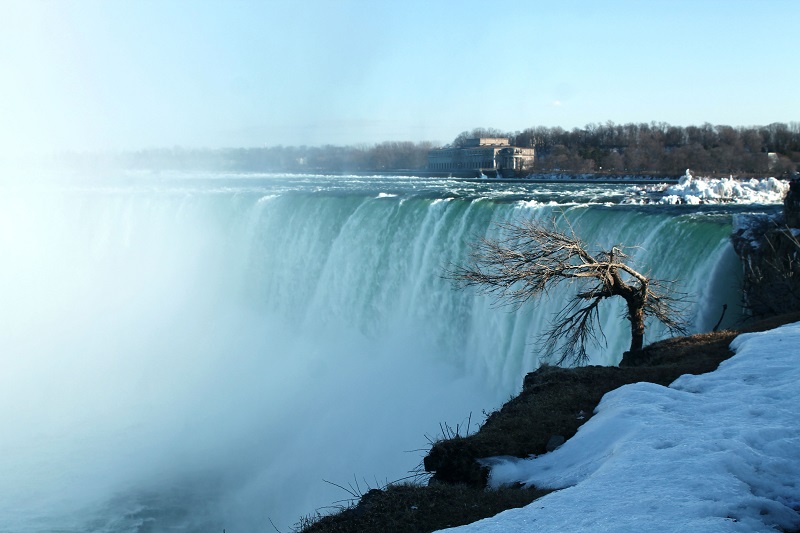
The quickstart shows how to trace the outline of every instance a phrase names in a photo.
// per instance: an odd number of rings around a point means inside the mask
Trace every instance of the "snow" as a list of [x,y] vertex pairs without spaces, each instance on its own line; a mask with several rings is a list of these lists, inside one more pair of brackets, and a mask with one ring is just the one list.
[[762,179],[737,180],[733,178],[695,178],[687,168],[686,174],[680,179],[678,184],[672,185],[665,189],[663,198],[658,202],[667,204],[682,203],[691,204],[725,202],[750,203],[780,203],[788,190],[788,183],[773,177]]
[[491,458],[491,486],[518,483],[560,489],[520,509],[513,509],[476,523],[448,530],[463,533],[586,531],[601,532],[659,531],[748,532],[800,529],[800,367],[796,348],[800,345],[800,322],[763,333],[741,334],[731,345],[737,354],[708,375],[684,375],[668,387],[647,383],[627,385],[605,395],[594,415],[572,439],[553,452],[529,459]]
[[688,169],[677,184],[670,185],[662,184],[630,187],[627,191],[634,194],[631,198],[626,199],[623,203],[686,204],[693,205],[715,203],[759,204],[770,204],[781,203],[789,187],[789,182],[772,177],[760,179],[754,178],[746,180],[739,180],[732,177],[726,178],[694,177]]

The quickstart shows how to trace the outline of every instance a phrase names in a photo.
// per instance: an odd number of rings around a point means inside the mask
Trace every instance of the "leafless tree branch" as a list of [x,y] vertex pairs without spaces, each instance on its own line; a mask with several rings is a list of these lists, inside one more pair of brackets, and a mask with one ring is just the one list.
[[496,239],[482,238],[476,242],[465,265],[451,267],[444,274],[459,287],[474,287],[482,293],[494,297],[496,304],[509,304],[516,309],[531,299],[545,294],[564,282],[575,284],[576,293],[557,315],[543,339],[548,354],[555,357],[559,363],[585,364],[588,360],[587,346],[605,341],[599,317],[599,304],[604,299],[620,295],[625,301],[632,334],[631,350],[642,349],[646,317],[653,317],[662,323],[673,333],[685,333],[686,325],[682,315],[681,294],[674,290],[674,281],[653,279],[633,268],[625,247],[617,246],[592,253],[571,227],[566,231],[559,228],[555,220],[546,223],[527,220],[500,225],[501,237]]

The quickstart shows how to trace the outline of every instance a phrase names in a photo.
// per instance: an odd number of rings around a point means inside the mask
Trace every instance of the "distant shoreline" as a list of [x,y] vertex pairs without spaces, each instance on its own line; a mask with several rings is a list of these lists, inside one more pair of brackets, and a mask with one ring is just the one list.
[[664,183],[678,183],[680,177],[666,176],[651,176],[636,174],[628,174],[582,173],[578,174],[568,173],[533,173],[518,177],[492,177],[493,172],[483,177],[473,170],[469,171],[433,172],[423,170],[399,169],[398,170],[350,172],[346,171],[327,172],[319,170],[319,174],[336,175],[379,176],[410,176],[426,178],[456,179],[475,182],[528,183],[561,183],[565,182],[578,183],[622,183],[641,184]]

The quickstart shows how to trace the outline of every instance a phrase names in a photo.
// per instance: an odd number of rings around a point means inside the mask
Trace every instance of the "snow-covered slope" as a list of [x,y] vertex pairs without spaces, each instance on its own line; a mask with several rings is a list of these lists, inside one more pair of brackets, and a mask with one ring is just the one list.
[[739,335],[731,345],[737,354],[714,372],[699,376],[685,375],[668,387],[647,383],[628,385],[607,394],[597,408],[597,414],[570,440],[554,452],[527,460],[494,458],[490,482],[495,486],[517,482],[561,489],[520,509],[510,510],[488,519],[448,531],[489,533],[579,531],[608,532],[652,531],[746,532],[800,529],[800,322],[767,332]]

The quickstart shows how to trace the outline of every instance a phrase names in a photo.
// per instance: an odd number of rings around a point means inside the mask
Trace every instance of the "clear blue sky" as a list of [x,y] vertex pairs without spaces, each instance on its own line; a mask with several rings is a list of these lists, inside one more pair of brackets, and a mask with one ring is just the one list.
[[571,127],[610,120],[618,123],[664,121],[677,125],[702,124],[756,125],[800,120],[799,1],[795,0],[588,0],[584,1],[374,0],[217,1],[139,0],[0,0],[0,146],[9,151],[127,149],[166,146],[209,147],[372,143],[384,140],[449,141],[462,131],[482,126],[514,131],[537,125]]

